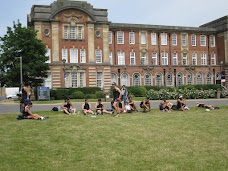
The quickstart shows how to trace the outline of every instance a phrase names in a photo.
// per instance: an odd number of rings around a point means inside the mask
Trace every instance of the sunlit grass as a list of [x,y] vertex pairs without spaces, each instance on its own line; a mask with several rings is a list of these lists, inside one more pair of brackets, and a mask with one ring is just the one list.
[[228,107],[222,107],[221,109],[208,112],[206,110],[198,108],[192,108],[188,111],[167,113],[161,112],[155,109],[148,113],[142,113],[124,114],[117,117],[108,115],[98,116],[95,119],[90,116],[76,115],[65,115],[60,112],[38,112],[39,114],[50,116],[48,120],[41,121],[31,120],[15,120],[16,115],[0,115],[0,134],[1,140],[0,147],[1,151],[0,156],[0,170],[77,170],[81,171],[96,170],[125,170],[129,171],[136,170],[181,170],[186,171],[191,170],[220,171],[227,170],[228,166],[228,111]]

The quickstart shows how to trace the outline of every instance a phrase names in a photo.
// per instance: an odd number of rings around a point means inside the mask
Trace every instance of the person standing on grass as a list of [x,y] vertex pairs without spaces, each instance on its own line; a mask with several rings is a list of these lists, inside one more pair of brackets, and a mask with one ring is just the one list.
[[147,98],[143,100],[140,104],[140,106],[143,110],[143,112],[150,111],[151,108],[150,105],[149,97],[147,97]]
[[124,103],[125,106],[127,104],[128,96],[128,91],[125,85],[123,85],[121,90],[122,94],[122,99]]
[[31,93],[30,91],[30,87],[24,83],[22,83],[21,86],[22,87],[20,97],[21,95],[20,104],[20,112],[23,113],[25,105],[29,103],[30,103],[30,97]]
[[102,103],[100,98],[99,98],[95,105],[95,109],[97,114],[103,114],[104,113],[108,114],[112,114],[115,112],[113,111],[110,112],[105,109],[103,104]]
[[91,105],[88,100],[89,99],[85,99],[85,103],[82,104],[82,110],[84,114],[84,115],[93,114],[95,113],[92,111],[92,109]]
[[69,115],[70,114],[75,114],[76,110],[76,108],[74,108],[72,103],[69,98],[68,98],[66,102],[66,103],[63,104],[62,108],[64,112],[64,113]]
[[119,102],[121,102],[122,93],[120,89],[117,87],[115,82],[113,82],[112,85],[113,91],[112,89],[113,93],[113,106],[117,113],[120,113],[119,106],[118,108]]

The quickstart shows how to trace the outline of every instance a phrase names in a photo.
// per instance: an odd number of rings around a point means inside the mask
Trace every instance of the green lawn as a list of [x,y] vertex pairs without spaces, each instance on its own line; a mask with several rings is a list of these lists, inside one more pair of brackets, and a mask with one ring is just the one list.
[[31,120],[16,120],[14,114],[6,115],[0,115],[0,136],[1,140],[0,147],[0,170],[3,171],[47,171],[107,171],[111,170],[120,171],[147,171],[151,170],[168,171],[228,171],[228,107],[221,107],[221,109],[208,112],[204,109],[196,108],[183,112],[178,112],[164,113],[154,109],[149,113],[142,113],[124,114],[118,117],[108,115],[98,116],[95,119],[90,116],[76,115],[67,116],[59,112],[39,112],[50,117],[48,120],[41,121]]

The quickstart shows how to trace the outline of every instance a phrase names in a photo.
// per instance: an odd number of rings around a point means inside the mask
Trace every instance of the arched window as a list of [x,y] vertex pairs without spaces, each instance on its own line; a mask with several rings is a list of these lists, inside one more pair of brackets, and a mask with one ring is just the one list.
[[212,81],[212,74],[211,73],[207,73],[206,80],[206,84],[213,84]]
[[156,81],[155,82],[156,86],[162,86],[162,74],[161,73],[157,73],[156,75],[156,79],[155,77]]
[[187,85],[193,85],[193,74],[191,73],[187,73],[186,77],[187,81]]
[[129,78],[127,73],[123,73],[121,76],[121,85],[124,85],[129,86]]
[[173,78],[172,73],[167,73],[166,78],[166,85],[169,86],[173,86]]
[[221,73],[217,72],[219,73],[216,73],[216,80],[221,80]]
[[183,84],[183,74],[182,73],[178,73],[177,76],[176,80],[177,78],[177,86],[182,86]]
[[114,73],[111,73],[111,82],[113,82],[117,83],[118,82],[117,77],[118,76]]
[[203,74],[201,73],[197,73],[197,83],[198,85],[202,85],[203,83]]
[[140,77],[139,73],[135,73],[133,76],[133,86],[140,86]]
[[151,86],[152,84],[151,78],[152,78],[150,73],[146,73],[144,77],[144,85],[147,86]]

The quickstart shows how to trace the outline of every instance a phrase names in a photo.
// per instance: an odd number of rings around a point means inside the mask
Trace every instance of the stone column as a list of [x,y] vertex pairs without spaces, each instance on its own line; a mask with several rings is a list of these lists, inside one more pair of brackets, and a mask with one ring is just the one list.
[[53,22],[51,23],[52,25],[52,32],[51,30],[52,34],[52,48],[51,50],[52,54],[52,58],[53,62],[58,62],[59,60],[61,61],[59,58],[59,37],[60,35],[61,37],[61,33],[59,36],[59,28],[58,22]]
[[94,44],[94,24],[88,24],[88,61],[86,62],[90,63],[94,63],[95,61],[95,57],[94,54],[95,56],[94,52],[95,54],[94,50],[95,51],[94,47],[95,49]]
[[106,64],[110,65],[109,54],[109,44],[108,40],[109,26],[107,25],[103,25],[103,63]]
[[37,38],[41,40],[42,40],[42,23],[40,22],[35,22],[34,25],[35,31],[39,31],[37,33]]

